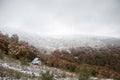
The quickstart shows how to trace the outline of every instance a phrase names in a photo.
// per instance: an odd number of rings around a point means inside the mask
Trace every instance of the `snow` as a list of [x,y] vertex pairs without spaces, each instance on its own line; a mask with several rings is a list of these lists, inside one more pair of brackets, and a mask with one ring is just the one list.
[[55,80],[79,80],[76,78],[70,78],[66,77],[68,78],[55,78]]
[[[20,72],[24,74],[27,74],[33,76],[33,73],[36,77],[40,77],[42,73],[46,73],[46,71],[50,71],[50,73],[52,73],[55,77],[54,76],[55,80],[69,80],[71,78],[71,80],[73,80],[77,80],[73,78],[73,79],[72,78],[72,77],[69,76],[73,75],[75,78],[75,74],[65,71],[67,72],[65,72],[67,76],[66,78],[62,78],[62,76],[60,75],[62,75],[64,71],[61,70],[56,68],[50,67],[48,67],[44,65],[35,65],[31,64],[28,66],[21,66],[20,63],[14,63],[16,62],[9,63],[5,61],[1,61],[0,59],[0,67],[5,67],[3,68],[14,70]],[[34,60],[39,60],[37,58]]]
[[100,79],[96,77],[91,77],[90,80],[115,80],[113,79]]
[[78,35],[68,36],[64,36],[60,38],[44,37],[45,36],[35,35],[30,35],[25,37],[25,34],[24,36],[20,35],[20,38],[24,40],[26,40],[31,44],[38,48],[44,50],[42,49],[49,51],[53,51],[57,49],[62,50],[69,50],[69,48],[85,47],[97,48],[106,47],[108,45],[112,45],[110,46],[115,45],[113,46],[117,45],[120,45],[120,39],[109,37],[93,36],[86,36]]
[[11,66],[7,63],[0,63],[0,66],[5,67],[3,68],[14,70],[22,73],[31,75],[34,74],[36,76],[40,76],[39,73],[34,72],[26,70],[20,69],[22,68],[17,68],[13,66]]
[[[52,71],[50,72],[54,74],[54,79],[57,80],[78,80],[76,77],[75,79],[75,75],[68,72],[65,73],[68,75],[74,75],[74,77],[70,77],[68,76],[64,78],[61,77],[60,74],[63,73],[60,69],[48,67],[46,66],[41,66],[29,64],[31,65],[24,68],[25,67],[21,67],[21,68],[14,65],[10,65],[10,63],[5,62],[1,62],[0,60],[0,67],[5,67],[3,68],[14,70],[20,72],[24,74],[33,75],[34,74],[37,78],[37,76],[41,76],[41,73],[45,73],[47,71]],[[91,77],[90,80],[114,80],[112,79],[100,79],[96,77]],[[35,60],[38,60],[36,57]]]

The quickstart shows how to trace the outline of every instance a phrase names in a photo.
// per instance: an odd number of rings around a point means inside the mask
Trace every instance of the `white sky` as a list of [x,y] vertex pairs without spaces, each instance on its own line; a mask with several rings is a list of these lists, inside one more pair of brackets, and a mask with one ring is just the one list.
[[33,33],[47,35],[64,35],[79,34],[92,35],[111,36],[115,36],[119,37],[120,35],[120,0],[0,0],[0,26],[1,28],[5,27],[14,28],[30,33]]

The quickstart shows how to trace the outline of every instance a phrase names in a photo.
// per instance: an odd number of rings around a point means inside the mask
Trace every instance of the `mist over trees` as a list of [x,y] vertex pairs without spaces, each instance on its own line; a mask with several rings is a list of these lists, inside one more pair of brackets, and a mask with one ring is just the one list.
[[[107,78],[112,78],[117,79],[119,80],[120,78],[120,52],[120,47],[116,46],[117,47],[109,46],[106,48],[96,48],[86,47],[70,48],[68,52],[68,50],[54,50],[52,53],[48,54],[45,53],[46,51],[43,53],[38,49],[31,45],[29,45],[29,43],[25,41],[19,40],[19,37],[15,34],[11,36],[7,35],[8,34],[4,35],[3,33],[0,33],[0,56],[1,60],[4,56],[5,55],[7,55],[15,59],[19,60],[23,62],[30,62],[31,61],[36,57],[40,58],[41,62],[42,60],[44,64],[51,67],[55,67],[58,68],[72,72],[74,72],[78,74],[80,74],[80,79],[84,73],[85,75],[90,76],[94,76],[102,78],[102,77]],[[90,74],[85,74],[88,73]],[[26,63],[22,63],[24,64]]]

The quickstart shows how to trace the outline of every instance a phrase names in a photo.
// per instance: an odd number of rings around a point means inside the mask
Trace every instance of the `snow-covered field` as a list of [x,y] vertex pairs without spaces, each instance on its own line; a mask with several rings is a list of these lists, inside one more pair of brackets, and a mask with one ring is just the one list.
[[[31,75],[31,77],[34,73],[34,76],[39,77],[42,75],[40,74],[47,72],[45,71],[50,71],[50,74],[51,72],[54,76],[54,79],[57,80],[79,80],[75,77],[77,76],[73,73],[72,73],[55,68],[51,67],[50,67],[43,65],[34,65],[30,63],[30,65],[28,66],[22,66],[21,67],[20,62],[15,63],[17,62],[13,62],[9,63],[5,61],[0,59],[0,67],[2,67],[8,69],[14,70],[24,74]],[[114,80],[112,79],[101,79],[93,77],[91,77],[90,80]],[[8,80],[11,78],[7,77],[6,77],[3,79],[0,77],[0,80]],[[65,76],[67,77],[62,77],[63,74],[67,75]],[[18,79],[21,80],[23,79]],[[32,79],[27,79],[30,80]]]
[[[58,69],[52,67],[48,67],[44,65],[34,65],[30,63],[30,65],[28,66],[21,66],[19,61],[18,64],[13,63],[15,62],[8,63],[2,60],[0,60],[0,67],[5,67],[3,68],[14,70],[24,74],[31,75],[31,77],[34,73],[34,76],[39,77],[42,75],[40,74],[47,72],[45,71],[50,71],[50,74],[51,72],[54,76],[54,79],[57,80],[76,80],[78,79],[74,78],[76,75],[72,73],[68,72]],[[65,72],[66,78],[62,78],[62,76]]]

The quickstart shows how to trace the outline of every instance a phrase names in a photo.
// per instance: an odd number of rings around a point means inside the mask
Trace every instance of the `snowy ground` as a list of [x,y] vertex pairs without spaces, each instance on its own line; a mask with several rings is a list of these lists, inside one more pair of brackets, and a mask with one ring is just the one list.
[[[72,73],[55,68],[51,67],[50,67],[43,65],[34,65],[30,63],[30,65],[29,66],[25,66],[21,65],[19,61],[15,61],[9,62],[11,60],[7,61],[7,59],[1,60],[0,58],[0,67],[1,67],[12,70],[17,71],[24,74],[29,75],[31,75],[31,77],[34,73],[34,76],[39,77],[42,75],[40,74],[47,72],[45,71],[50,71],[50,74],[51,72],[54,76],[54,79],[57,80],[79,80],[75,77],[77,76],[73,73]],[[114,80],[112,79],[101,79],[93,77],[91,77],[90,80]],[[2,79],[0,76],[0,80],[12,80],[8,78],[10,77],[4,77],[7,79]],[[63,78],[62,76],[64,75],[67,76]],[[26,80],[30,80],[32,79],[28,79]],[[21,80],[23,79],[18,79]],[[38,80],[40,79],[35,79]],[[13,80],[15,79],[11,79]],[[16,78],[15,80],[17,80]]]
[[[75,75],[75,74],[68,72],[58,69],[52,67],[48,67],[44,65],[34,65],[30,63],[30,65],[28,66],[22,66],[21,67],[20,62],[16,62],[18,63],[14,62],[8,63],[8,62],[1,60],[0,61],[0,67],[5,67],[3,68],[14,70],[24,74],[30,75],[34,75],[33,74],[37,77],[41,76],[41,74],[46,72],[47,71],[51,71],[49,72],[54,74],[54,79],[57,80],[77,80],[75,77],[74,79]],[[63,73],[64,74],[66,75],[66,78],[62,78]]]

